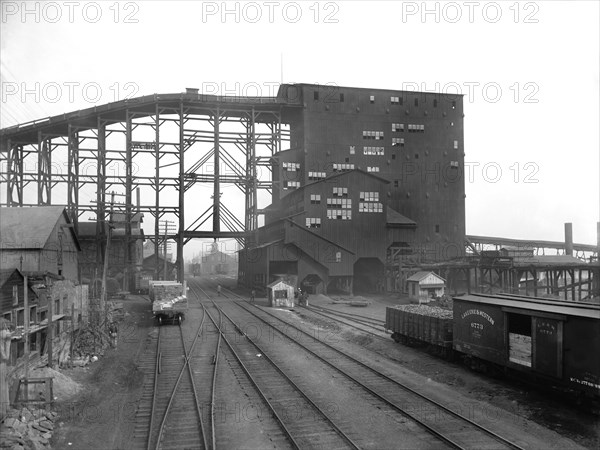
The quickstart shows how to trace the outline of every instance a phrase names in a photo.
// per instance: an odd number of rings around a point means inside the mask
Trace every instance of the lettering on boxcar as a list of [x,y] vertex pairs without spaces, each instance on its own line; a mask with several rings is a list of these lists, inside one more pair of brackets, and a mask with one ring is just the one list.
[[484,318],[492,325],[494,325],[494,320],[490,315],[483,311],[476,309],[472,309],[465,311],[461,316],[462,319],[465,319],[467,316],[472,315],[476,315],[480,316]]

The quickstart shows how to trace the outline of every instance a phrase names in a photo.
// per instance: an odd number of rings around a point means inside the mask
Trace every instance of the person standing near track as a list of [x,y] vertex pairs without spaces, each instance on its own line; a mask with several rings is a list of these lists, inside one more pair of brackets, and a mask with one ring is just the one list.
[[254,303],[255,301],[255,294],[256,294],[254,289],[251,290],[250,303]]
[[221,287],[220,283],[217,287],[217,296],[220,297],[221,295]]

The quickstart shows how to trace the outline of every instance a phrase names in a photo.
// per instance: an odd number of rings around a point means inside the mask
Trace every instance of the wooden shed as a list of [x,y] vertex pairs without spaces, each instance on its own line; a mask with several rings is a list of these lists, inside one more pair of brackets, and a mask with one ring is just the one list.
[[292,284],[280,279],[274,282],[273,282],[267,286],[269,302],[269,305],[273,307],[295,307],[295,300],[294,296],[295,288]]
[[421,271],[414,274],[407,279],[408,292],[411,299],[418,300],[418,304],[427,303],[434,299],[443,295],[445,291],[445,280],[433,272]]

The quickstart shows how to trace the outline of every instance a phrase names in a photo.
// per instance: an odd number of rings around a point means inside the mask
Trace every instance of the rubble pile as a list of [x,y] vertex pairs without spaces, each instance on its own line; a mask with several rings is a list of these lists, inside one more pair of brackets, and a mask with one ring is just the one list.
[[79,331],[76,335],[73,344],[73,363],[78,366],[77,361],[83,360],[92,356],[103,356],[104,352],[110,345],[110,337],[107,332],[99,327],[91,327],[91,326]]
[[54,422],[57,418],[57,414],[40,408],[35,406],[31,406],[18,409],[9,409],[6,416],[1,425],[0,436],[0,449],[23,450],[39,450],[51,448],[50,441],[54,428]]
[[408,304],[406,305],[396,305],[395,308],[407,312],[419,315],[438,318],[443,319],[453,319],[453,311],[451,310],[435,306]]

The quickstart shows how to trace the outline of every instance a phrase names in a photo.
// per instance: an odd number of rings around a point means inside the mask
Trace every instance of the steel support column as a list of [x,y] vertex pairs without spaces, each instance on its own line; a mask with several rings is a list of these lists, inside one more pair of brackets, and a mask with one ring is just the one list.
[[179,121],[179,184],[178,188],[179,200],[179,206],[178,217],[179,221],[178,225],[177,248],[177,276],[179,281],[183,282],[185,274],[183,252],[184,240],[185,218],[184,209],[185,185],[184,174],[185,170],[184,161],[185,148],[184,133],[184,124],[185,120],[184,115],[183,102],[180,102]]

